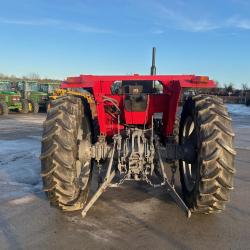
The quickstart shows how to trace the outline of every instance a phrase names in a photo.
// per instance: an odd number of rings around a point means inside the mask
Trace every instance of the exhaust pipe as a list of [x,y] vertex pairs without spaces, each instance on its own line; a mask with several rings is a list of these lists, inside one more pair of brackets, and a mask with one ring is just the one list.
[[151,71],[151,75],[156,75],[156,70],[155,61],[156,53],[156,49],[157,48],[153,47],[152,54],[152,62]]

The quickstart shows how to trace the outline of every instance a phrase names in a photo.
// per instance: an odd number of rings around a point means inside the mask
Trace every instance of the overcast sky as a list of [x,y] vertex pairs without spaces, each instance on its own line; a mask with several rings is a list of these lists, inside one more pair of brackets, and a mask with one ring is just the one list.
[[239,86],[243,83],[250,83],[250,0],[192,0],[188,1],[180,0],[65,0],[0,0],[0,73],[15,74],[19,76],[26,75],[33,72],[38,73],[43,77],[63,78],[70,75],[89,74],[128,74],[133,73],[148,74],[151,62],[151,50],[152,46],[157,46],[157,73],[162,74],[189,74],[208,75],[222,84],[232,82]]

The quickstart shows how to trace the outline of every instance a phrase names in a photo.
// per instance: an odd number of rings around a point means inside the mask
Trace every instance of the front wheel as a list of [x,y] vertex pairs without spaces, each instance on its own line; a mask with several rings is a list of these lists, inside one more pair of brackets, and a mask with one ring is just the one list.
[[188,98],[184,104],[180,122],[179,141],[180,144],[189,143],[195,152],[195,160],[191,162],[180,161],[180,177],[184,199],[187,205],[193,212],[210,213],[219,212],[225,209],[225,205],[229,200],[230,192],[233,188],[233,176],[235,172],[234,161],[236,153],[234,149],[233,140],[234,134],[232,131],[231,119],[227,110],[220,98],[204,95],[199,95]]
[[21,112],[22,113],[27,114],[29,111],[29,104],[28,100],[24,99],[22,99],[21,102],[22,107]]
[[86,202],[88,196],[91,178],[91,158],[90,154],[91,146],[91,133],[89,120],[84,111],[84,108],[81,99],[71,96],[66,96],[51,102],[51,107],[48,111],[46,120],[44,123],[44,129],[42,139],[41,168],[41,173],[43,181],[43,188],[51,204],[65,211],[72,211],[81,209]]
[[8,105],[4,102],[0,102],[0,115],[8,115],[9,111]]
[[48,112],[48,111],[51,107],[51,101],[47,101],[46,104],[46,112]]
[[30,111],[35,114],[37,114],[39,111],[39,105],[36,101],[32,100],[29,100],[29,102],[31,106],[31,110]]

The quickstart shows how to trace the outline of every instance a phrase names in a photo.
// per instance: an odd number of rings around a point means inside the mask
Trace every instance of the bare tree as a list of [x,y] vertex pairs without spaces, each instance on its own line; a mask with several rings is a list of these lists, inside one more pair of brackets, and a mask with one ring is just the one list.
[[37,73],[31,73],[25,76],[23,76],[19,77],[13,74],[11,75],[7,75],[3,73],[0,73],[0,79],[3,80],[8,80],[13,82],[22,81],[30,81],[28,80],[34,81],[46,83],[53,82],[61,82],[61,80],[55,79],[51,79],[47,77],[41,78],[39,74]]
[[241,85],[242,91],[241,89],[241,93],[244,103],[247,103],[247,95],[248,85],[245,83]]
[[247,89],[248,91],[248,85],[249,84],[245,83],[243,84],[242,85],[242,89],[244,93]]
[[18,79],[17,78],[13,73],[12,75],[10,75],[9,79],[13,81]]
[[233,87],[233,83],[228,83],[230,84],[224,84],[224,88],[226,92],[229,96],[233,93],[234,88]]
[[38,73],[30,73],[27,77],[28,79],[33,80],[40,80],[40,77]]

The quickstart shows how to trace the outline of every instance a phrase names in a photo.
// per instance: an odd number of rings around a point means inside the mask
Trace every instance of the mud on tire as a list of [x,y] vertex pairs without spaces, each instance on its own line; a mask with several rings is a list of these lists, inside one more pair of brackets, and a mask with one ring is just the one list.
[[180,122],[180,118],[177,116],[175,119],[173,133],[174,139],[174,143],[178,144],[179,142],[179,130]]
[[[187,134],[185,131],[187,122],[192,119],[194,126],[194,132],[196,140],[195,145],[197,152],[197,156],[195,162],[190,165],[180,160],[180,175],[184,199],[189,208],[194,212],[209,213],[219,212],[225,209],[225,205],[229,200],[230,196],[230,192],[233,188],[233,176],[235,172],[234,161],[236,153],[234,149],[233,142],[234,133],[232,131],[231,119],[226,108],[221,99],[211,96],[203,95],[199,95],[194,97],[190,97],[184,104],[180,123],[179,139],[182,144]],[[189,186],[188,175],[191,181],[194,184]]]
[[91,178],[91,160],[80,160],[79,155],[79,145],[83,140],[84,142],[91,141],[91,136],[88,118],[85,114],[81,99],[70,96],[66,96],[51,102],[51,107],[48,111],[46,120],[44,123],[44,128],[42,140],[41,165],[41,173],[43,181],[43,186],[46,193],[51,204],[65,211],[71,211],[81,209],[86,201],[88,195]]

